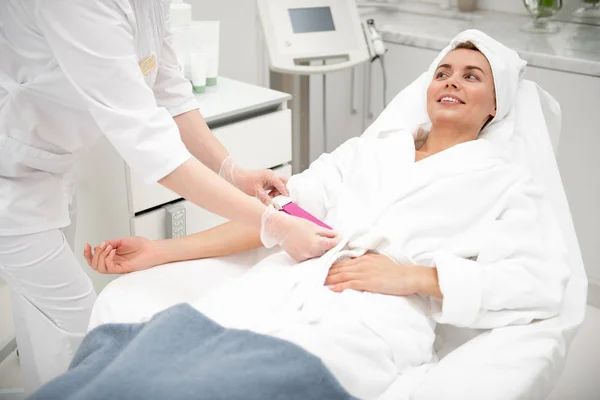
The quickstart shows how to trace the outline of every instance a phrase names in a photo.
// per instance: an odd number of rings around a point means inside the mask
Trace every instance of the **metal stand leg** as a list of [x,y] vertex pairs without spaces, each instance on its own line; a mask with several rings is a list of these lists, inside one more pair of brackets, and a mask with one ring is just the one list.
[[309,100],[310,91],[309,80],[309,76],[301,76],[297,75],[283,74],[271,71],[270,74],[270,88],[292,94],[292,99],[289,107],[292,111],[292,171],[294,174],[299,173],[307,169],[310,163],[310,134],[309,127],[310,121]]

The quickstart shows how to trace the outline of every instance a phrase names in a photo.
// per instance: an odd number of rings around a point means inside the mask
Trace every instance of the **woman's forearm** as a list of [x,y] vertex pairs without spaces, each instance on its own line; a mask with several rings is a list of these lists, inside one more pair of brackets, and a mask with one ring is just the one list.
[[259,231],[241,224],[233,222],[228,222],[211,229],[184,237],[173,239],[161,240],[152,242],[153,249],[158,258],[157,265],[173,262],[223,256],[237,253],[257,248],[262,246]]

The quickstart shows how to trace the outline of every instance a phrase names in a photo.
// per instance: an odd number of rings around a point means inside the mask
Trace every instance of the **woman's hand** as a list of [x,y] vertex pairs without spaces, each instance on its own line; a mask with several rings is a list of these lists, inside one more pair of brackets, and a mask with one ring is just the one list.
[[[332,291],[341,292],[346,289],[350,289],[397,296],[408,296],[418,293],[434,295],[440,290],[437,281],[437,271],[433,268],[421,266],[397,264],[387,256],[371,253],[367,253],[360,257],[344,260],[335,264],[330,269],[325,283]],[[437,287],[437,292],[431,289]]]
[[119,239],[107,241],[94,248],[93,253],[91,246],[86,243],[84,250],[84,256],[89,266],[93,269],[104,274],[122,274],[150,268],[161,263],[152,241],[142,237],[128,237]]

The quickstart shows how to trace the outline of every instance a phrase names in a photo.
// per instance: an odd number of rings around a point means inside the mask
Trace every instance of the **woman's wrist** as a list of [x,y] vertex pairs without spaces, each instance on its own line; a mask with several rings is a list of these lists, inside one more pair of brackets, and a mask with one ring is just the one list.
[[436,268],[422,266],[418,268],[417,287],[417,293],[434,297],[439,298],[443,298],[439,285],[437,270]]
[[156,262],[153,264],[157,265],[161,265],[169,263],[174,261],[172,247],[172,240],[166,239],[168,240],[154,240],[149,243],[149,249],[152,255]]

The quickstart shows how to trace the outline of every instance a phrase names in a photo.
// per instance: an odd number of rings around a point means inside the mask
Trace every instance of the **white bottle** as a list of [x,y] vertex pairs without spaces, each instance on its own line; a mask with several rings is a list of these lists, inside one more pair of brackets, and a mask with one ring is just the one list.
[[217,84],[217,80],[219,69],[219,31],[220,25],[219,21],[193,21],[189,27],[189,41],[191,52],[206,53],[207,57],[207,86],[213,86]]
[[199,53],[195,52],[190,54],[190,62],[191,68],[192,84],[194,92],[199,93],[204,93],[206,89],[207,83],[207,77],[208,57],[206,53]]
[[183,2],[183,0],[172,0],[170,7],[170,28],[189,25],[192,19],[192,6],[189,4]]

